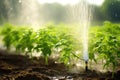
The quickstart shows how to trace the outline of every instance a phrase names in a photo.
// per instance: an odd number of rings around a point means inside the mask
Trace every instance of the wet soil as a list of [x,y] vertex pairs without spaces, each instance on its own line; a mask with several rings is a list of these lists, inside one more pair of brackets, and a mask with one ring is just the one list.
[[36,58],[31,58],[31,59],[26,56],[10,54],[6,51],[4,50],[0,50],[0,80],[120,80],[120,70],[116,71],[113,79],[112,77],[112,73],[108,71],[109,72],[104,73],[98,72],[100,71],[92,70],[88,70],[87,72],[85,71],[78,73],[70,73],[68,70],[68,66],[67,68],[64,64],[60,63],[56,63],[55,64],[54,59],[49,59],[49,64],[47,65],[44,64],[45,62],[43,58],[42,57],[38,59]]

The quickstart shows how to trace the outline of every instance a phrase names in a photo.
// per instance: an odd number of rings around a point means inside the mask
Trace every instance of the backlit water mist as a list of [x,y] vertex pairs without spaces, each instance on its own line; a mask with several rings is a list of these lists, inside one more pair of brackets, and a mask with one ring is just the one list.
[[81,12],[83,12],[79,15],[81,15],[81,18],[80,23],[82,27],[83,25],[82,39],[83,37],[82,41],[83,39],[82,43],[83,41],[83,55],[84,53],[83,57],[85,61],[88,61],[88,56],[89,58],[88,53],[88,29],[90,25],[90,24],[91,10],[89,6],[85,0],[82,0],[81,4],[82,10]]
[[40,6],[41,6],[38,2],[38,0],[17,0],[9,1],[11,0],[6,0],[5,3],[6,6],[8,10],[8,22],[19,25],[24,25],[35,26],[37,26],[33,28],[35,28],[43,23],[42,19],[41,18]]
[[80,33],[77,33],[81,35],[77,36],[80,40],[81,37],[82,43],[82,47],[83,59],[86,61],[88,61],[89,56],[88,53],[88,30],[90,25],[91,13],[91,7],[88,3],[87,0],[80,0],[78,4],[74,5],[73,4],[69,10],[70,16],[68,17],[71,17],[70,20],[75,23],[78,24],[80,30],[78,32]]
[[80,0],[78,4],[74,5],[71,6],[69,10],[70,15],[69,16],[71,19],[70,18],[71,22],[72,22],[76,24],[77,24],[78,27],[77,36],[76,36],[78,40],[82,43],[82,47],[80,55],[81,53],[83,57],[84,62],[83,60],[83,62],[79,61],[75,63],[76,65],[77,66],[70,71],[73,72],[78,72],[85,69],[83,69],[85,62],[88,62],[89,58],[88,47],[88,31],[90,24],[92,13],[91,14],[92,6],[86,1],[88,0]]

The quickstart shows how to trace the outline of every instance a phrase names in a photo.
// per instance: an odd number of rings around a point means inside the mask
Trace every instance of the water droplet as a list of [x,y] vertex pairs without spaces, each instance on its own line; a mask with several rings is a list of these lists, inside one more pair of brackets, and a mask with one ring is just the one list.
[[55,77],[52,77],[52,80],[59,80]]
[[114,5],[114,3],[111,4]]
[[116,17],[119,15],[115,14],[115,18]]
[[13,8],[10,8],[11,11]]
[[67,75],[66,80],[73,80],[72,76],[68,76]]
[[23,2],[21,1],[23,0],[19,0],[19,3]]

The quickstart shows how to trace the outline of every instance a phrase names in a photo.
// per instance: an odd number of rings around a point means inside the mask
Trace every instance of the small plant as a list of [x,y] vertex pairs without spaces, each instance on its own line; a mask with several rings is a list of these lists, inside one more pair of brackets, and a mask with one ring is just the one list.
[[34,36],[35,38],[35,34],[33,30],[31,29],[25,29],[27,30],[23,30],[23,32],[20,37],[16,45],[17,46],[15,46],[17,51],[20,51],[26,54],[27,55],[29,54],[27,53],[32,53],[33,51],[35,40]]
[[[90,59],[94,59],[96,61],[97,59],[101,59],[105,60],[105,62],[103,68],[113,67],[112,68],[114,73],[114,71],[118,63],[120,58],[120,53],[119,55],[120,51],[120,45],[119,47],[120,43],[120,34],[119,29],[120,31],[120,26],[116,24],[113,24],[109,22],[106,22],[103,27],[97,27],[97,29],[93,29],[97,31],[93,31],[91,34],[90,51]],[[96,53],[97,57],[95,58],[94,54],[95,55]]]
[[51,52],[53,45],[54,47],[54,40],[53,40],[55,37],[53,33],[53,35],[49,32],[50,31],[46,29],[42,29],[37,32],[36,45],[34,49],[39,52],[42,52],[42,56],[43,55],[45,59],[45,63],[48,64],[48,57],[51,55],[52,51]]
[[77,52],[75,51],[80,51],[81,48],[77,47],[81,45],[77,44],[80,42],[76,40],[71,32],[71,29],[67,27],[64,25],[49,25],[44,28],[41,29],[37,31],[32,30],[34,29],[23,27],[17,27],[9,24],[9,26],[8,24],[6,28],[5,26],[2,33],[3,39],[3,41],[8,50],[12,47],[14,47],[15,48],[17,52],[23,53],[27,55],[30,55],[32,58],[32,54],[34,51],[38,51],[36,52],[41,53],[41,56],[43,56],[45,60],[45,64],[49,65],[48,64],[48,58],[52,55],[50,54],[55,54],[54,51],[54,50],[61,49],[58,52],[59,57],[59,61],[66,64],[67,65],[71,63],[75,58],[79,58],[78,55],[74,54]]
[[3,39],[4,45],[7,49],[8,50],[10,50],[10,48],[12,44],[12,39],[11,41],[12,35],[11,36],[12,27],[14,27],[10,24],[5,24],[3,29],[2,30],[1,34],[3,35]]

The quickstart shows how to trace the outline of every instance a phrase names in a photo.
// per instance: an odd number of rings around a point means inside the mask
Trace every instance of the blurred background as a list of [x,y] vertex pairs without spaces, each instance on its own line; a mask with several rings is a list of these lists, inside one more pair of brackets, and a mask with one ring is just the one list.
[[[7,22],[9,23],[18,24],[37,25],[42,25],[49,22],[54,22],[55,24],[62,23],[69,23],[77,21],[70,18],[75,17],[74,14],[77,14],[77,11],[73,13],[71,12],[77,8],[75,7],[74,9],[74,6],[78,4],[80,0],[70,0],[72,1],[66,0],[32,0],[0,0],[0,24],[3,24]],[[119,23],[120,21],[120,0],[88,0],[89,6],[92,6],[92,11],[91,11],[93,15],[92,17],[92,21],[91,21],[93,25],[97,24],[101,24],[103,22],[107,20],[108,21]]]

